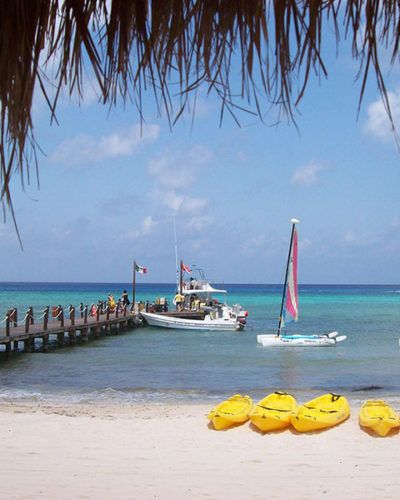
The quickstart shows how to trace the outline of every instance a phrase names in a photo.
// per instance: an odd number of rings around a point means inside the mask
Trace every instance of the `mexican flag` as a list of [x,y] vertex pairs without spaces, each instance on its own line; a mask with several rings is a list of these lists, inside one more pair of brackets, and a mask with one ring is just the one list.
[[140,274],[147,274],[147,268],[145,267],[139,266],[139,265],[135,263],[135,271],[139,273]]

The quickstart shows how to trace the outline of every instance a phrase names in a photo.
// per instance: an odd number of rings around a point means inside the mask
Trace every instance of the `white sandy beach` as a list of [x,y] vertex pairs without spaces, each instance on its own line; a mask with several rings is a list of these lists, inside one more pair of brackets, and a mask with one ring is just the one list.
[[225,431],[214,431],[208,425],[206,415],[211,407],[207,405],[175,405],[111,406],[4,403],[0,406],[0,431],[2,442],[1,478],[0,499],[40,498],[59,499],[228,499],[307,499],[328,498],[353,499],[400,498],[400,434],[383,438],[370,436],[359,428],[357,417],[358,408],[352,408],[352,418],[338,427],[316,434],[297,434],[291,431],[262,435],[248,424]]

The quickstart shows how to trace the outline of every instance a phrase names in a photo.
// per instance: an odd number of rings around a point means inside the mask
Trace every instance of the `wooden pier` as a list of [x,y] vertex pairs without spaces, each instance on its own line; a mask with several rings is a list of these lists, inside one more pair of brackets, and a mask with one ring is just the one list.
[[4,320],[5,326],[0,329],[0,346],[4,346],[7,355],[14,351],[19,351],[22,344],[24,352],[35,352],[38,348],[43,352],[47,352],[50,340],[56,340],[55,345],[61,347],[65,345],[73,345],[79,343],[86,343],[91,338],[98,338],[102,335],[116,333],[142,324],[139,315],[139,304],[132,308],[118,304],[113,310],[100,301],[97,305],[85,306],[81,303],[78,309],[71,305],[66,311],[60,306],[50,308],[49,306],[44,309],[39,319],[35,321],[33,308],[31,306],[23,317],[22,321],[18,322],[18,312],[15,308],[8,311]]

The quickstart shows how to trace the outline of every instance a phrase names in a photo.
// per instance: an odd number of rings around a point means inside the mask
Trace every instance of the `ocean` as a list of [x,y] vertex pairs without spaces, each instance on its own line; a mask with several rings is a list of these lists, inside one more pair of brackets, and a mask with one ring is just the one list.
[[[310,398],[323,392],[339,392],[354,400],[361,400],[367,397],[386,397],[400,402],[400,286],[299,285],[300,321],[286,326],[289,333],[327,333],[335,330],[348,339],[332,348],[265,348],[256,343],[256,334],[276,332],[283,286],[275,285],[224,284],[215,286],[225,288],[228,292],[226,299],[229,305],[240,303],[250,312],[246,328],[243,332],[201,332],[160,329],[153,327],[137,328],[120,335],[105,336],[81,346],[51,349],[49,353],[14,354],[8,359],[0,352],[0,401],[47,401],[71,403],[109,403],[128,404],[144,402],[213,402],[236,393],[246,393],[257,399],[274,390],[285,390],[297,396],[299,400]],[[112,293],[117,299],[125,288],[131,294],[131,285],[122,283],[0,283],[0,319],[4,317],[7,309],[17,306],[20,320],[27,308],[32,305],[36,319],[40,316],[44,307],[60,304],[64,306],[94,303]],[[136,300],[152,301],[157,297],[165,297],[172,303],[174,284],[137,284]]]

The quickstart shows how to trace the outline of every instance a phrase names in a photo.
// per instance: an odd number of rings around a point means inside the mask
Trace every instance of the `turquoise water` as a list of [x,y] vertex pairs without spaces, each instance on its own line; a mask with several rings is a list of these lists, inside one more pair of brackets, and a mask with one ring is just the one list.
[[[348,339],[334,348],[308,348],[268,349],[256,344],[256,334],[273,332],[276,328],[280,305],[281,287],[272,285],[220,285],[228,290],[228,304],[241,303],[249,312],[248,324],[244,332],[201,332],[140,328],[115,336],[104,337],[81,346],[52,350],[48,353],[18,354],[8,359],[0,352],[0,400],[32,399],[80,402],[113,401],[124,403],[149,400],[207,401],[221,398],[236,392],[245,392],[257,397],[271,390],[285,389],[306,398],[322,391],[339,391],[355,399],[368,396],[400,398],[400,286],[350,286],[300,285],[300,321],[287,327],[289,332],[324,333],[336,330]],[[17,305],[21,321],[26,309],[32,305],[37,319],[46,305],[78,306],[81,301],[87,304],[106,298],[110,292],[119,297],[125,287],[130,292],[129,284],[29,284],[1,283],[0,288],[0,318],[4,318],[7,309]],[[137,300],[153,300],[158,296],[165,296],[172,302],[174,286],[166,284],[139,284],[137,291]]]

